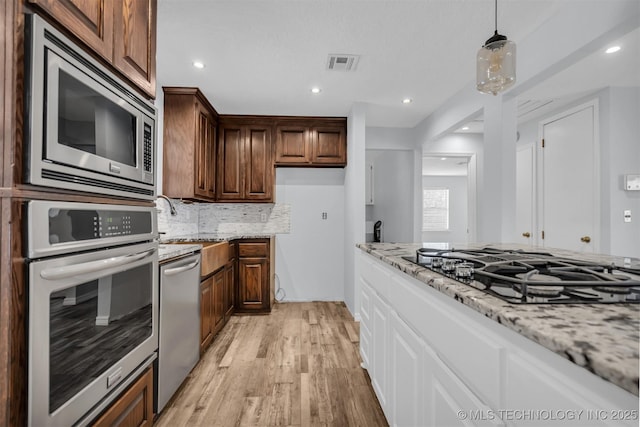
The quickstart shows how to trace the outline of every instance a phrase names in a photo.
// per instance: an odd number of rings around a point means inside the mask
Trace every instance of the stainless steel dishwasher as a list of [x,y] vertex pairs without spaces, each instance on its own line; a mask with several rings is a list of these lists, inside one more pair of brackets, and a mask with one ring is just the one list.
[[199,359],[200,331],[199,285],[200,277],[200,252],[160,265],[159,342],[157,395],[157,402],[156,414],[161,411],[182,383]]

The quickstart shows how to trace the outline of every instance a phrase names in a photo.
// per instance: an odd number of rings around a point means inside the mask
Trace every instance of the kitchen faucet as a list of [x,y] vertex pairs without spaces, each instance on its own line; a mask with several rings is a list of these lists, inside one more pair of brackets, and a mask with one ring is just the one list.
[[171,200],[171,199],[164,195],[161,194],[156,197],[165,199],[168,203],[170,207],[170,212],[172,216],[176,216],[177,214],[177,212],[173,203]]

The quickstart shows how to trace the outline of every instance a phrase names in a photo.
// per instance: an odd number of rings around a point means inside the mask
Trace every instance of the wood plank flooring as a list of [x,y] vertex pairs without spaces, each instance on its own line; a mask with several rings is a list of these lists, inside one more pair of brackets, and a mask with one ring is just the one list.
[[362,426],[371,427],[388,425],[373,391],[367,373],[360,367],[359,346],[359,327],[342,302],[314,302],[310,303],[277,303],[269,316],[233,316],[215,340],[176,395],[165,408],[154,424],[159,427],[190,426],[345,426]]

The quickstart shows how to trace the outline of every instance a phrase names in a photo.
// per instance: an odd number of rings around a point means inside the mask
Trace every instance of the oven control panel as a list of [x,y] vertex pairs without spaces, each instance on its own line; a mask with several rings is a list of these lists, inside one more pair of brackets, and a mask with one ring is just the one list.
[[107,238],[152,233],[152,221],[149,212],[142,211],[110,210],[65,209],[51,208],[48,213],[49,221],[49,243],[60,243]]
[[101,248],[107,248],[127,244],[152,241],[158,239],[157,218],[156,208],[151,206],[141,206],[106,204],[70,202],[34,200],[25,204],[27,221],[25,233],[26,239],[25,256],[31,259]]

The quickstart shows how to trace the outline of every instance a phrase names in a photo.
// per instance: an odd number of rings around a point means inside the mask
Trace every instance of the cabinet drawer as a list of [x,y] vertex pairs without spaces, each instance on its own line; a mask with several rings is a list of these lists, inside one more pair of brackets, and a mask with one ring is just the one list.
[[268,243],[258,242],[253,242],[251,243],[240,243],[238,246],[239,257],[267,257],[269,254],[269,250]]

